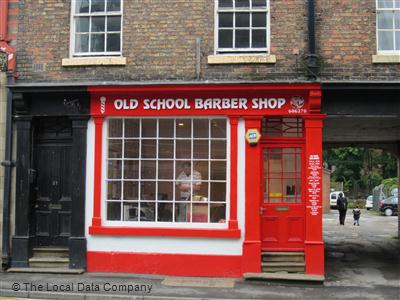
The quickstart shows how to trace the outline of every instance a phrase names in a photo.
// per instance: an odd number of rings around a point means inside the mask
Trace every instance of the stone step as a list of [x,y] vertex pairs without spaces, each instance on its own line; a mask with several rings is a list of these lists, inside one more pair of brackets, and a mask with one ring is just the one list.
[[299,281],[308,281],[323,282],[326,278],[322,275],[311,275],[307,274],[287,273],[283,273],[264,272],[260,273],[245,273],[244,276],[245,279],[251,279],[272,280],[278,280]]
[[304,256],[304,252],[262,252],[262,261],[265,262],[304,262],[305,260]]
[[29,266],[33,268],[68,268],[69,266],[69,258],[51,257],[33,257],[29,259]]
[[85,272],[85,270],[83,269],[78,269],[58,268],[36,268],[30,267],[28,268],[10,268],[6,271],[8,272],[13,273],[47,273],[66,274],[81,274]]
[[69,257],[69,249],[64,247],[35,247],[37,248],[33,248],[33,257]]
[[260,265],[262,266],[262,271],[265,272],[284,272],[295,273],[293,272],[304,273],[305,271],[305,263],[303,262],[264,262]]
[[263,254],[261,255],[270,256],[300,256],[298,255],[304,256],[304,252],[288,252],[290,251],[284,252],[277,252],[269,251],[271,252],[266,251],[261,253]]

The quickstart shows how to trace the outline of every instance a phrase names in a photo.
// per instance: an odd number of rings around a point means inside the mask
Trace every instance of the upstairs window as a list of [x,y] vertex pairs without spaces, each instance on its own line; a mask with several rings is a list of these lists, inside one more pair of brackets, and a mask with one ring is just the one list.
[[269,47],[269,0],[216,0],[216,53],[268,53]]
[[377,43],[378,53],[383,54],[390,54],[394,52],[400,52],[400,0],[377,0]]
[[122,41],[121,37],[122,31],[122,0],[74,0],[72,3],[72,35],[71,39],[72,43],[71,51],[74,56],[91,56],[114,55],[121,55],[121,47]]

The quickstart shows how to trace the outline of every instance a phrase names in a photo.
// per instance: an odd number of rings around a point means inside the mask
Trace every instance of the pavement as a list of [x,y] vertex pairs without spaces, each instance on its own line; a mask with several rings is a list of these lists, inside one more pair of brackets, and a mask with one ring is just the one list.
[[363,210],[359,226],[353,226],[349,210],[345,226],[339,225],[337,210],[324,215],[325,262],[326,278],[325,283],[315,283],[272,281],[248,281],[241,278],[201,278],[161,276],[144,274],[88,273],[77,275],[10,273],[0,273],[0,299],[28,298],[39,299],[167,299],[195,300],[202,299],[327,299],[400,299],[400,285],[399,240],[397,236],[397,217],[389,217],[381,216],[374,212]]

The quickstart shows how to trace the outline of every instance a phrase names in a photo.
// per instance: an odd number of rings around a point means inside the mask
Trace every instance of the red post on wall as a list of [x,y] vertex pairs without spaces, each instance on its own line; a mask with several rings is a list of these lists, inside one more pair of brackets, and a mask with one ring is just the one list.
[[231,145],[230,150],[231,148],[230,159],[231,162],[230,167],[230,208],[229,229],[238,229],[237,212],[237,169],[238,153],[237,155],[238,147],[238,136],[237,138],[238,130],[237,131],[238,123],[238,117],[230,117],[230,139]]
[[305,149],[306,161],[305,171],[306,175],[306,214],[305,221],[306,219],[305,246],[306,274],[324,275],[324,247],[322,231],[322,171],[322,131],[324,115],[314,115],[305,118],[305,127],[306,145]]
[[101,194],[102,162],[102,139],[103,121],[103,117],[93,117],[95,126],[95,155],[94,160],[95,158],[94,165],[94,196],[93,211],[92,226],[101,226]]
[[[243,250],[242,269],[243,273],[250,272],[261,272],[261,251],[260,220],[260,213],[261,185],[262,180],[260,180],[262,175],[260,165],[261,167],[261,148],[260,144],[250,146],[250,144],[246,143],[245,182],[245,238],[243,244]],[[261,125],[262,117],[258,116],[245,116],[245,127],[246,131],[249,129],[261,129]],[[240,137],[244,139],[246,137]]]

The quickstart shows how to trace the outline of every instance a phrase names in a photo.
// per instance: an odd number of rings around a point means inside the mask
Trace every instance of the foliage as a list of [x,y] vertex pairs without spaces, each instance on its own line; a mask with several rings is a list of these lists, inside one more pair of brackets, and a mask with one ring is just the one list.
[[382,183],[383,179],[395,177],[397,173],[397,163],[395,157],[391,154],[378,149],[357,148],[349,147],[348,147],[325,150],[323,154],[324,164],[328,166],[328,168],[332,170],[331,179],[332,182],[344,182],[344,191],[354,197],[364,197],[370,194],[373,187]]
[[389,190],[390,191],[395,188],[397,187],[398,183],[398,178],[396,177],[392,177],[394,178],[388,178],[383,180],[382,183],[384,185],[385,189]]

